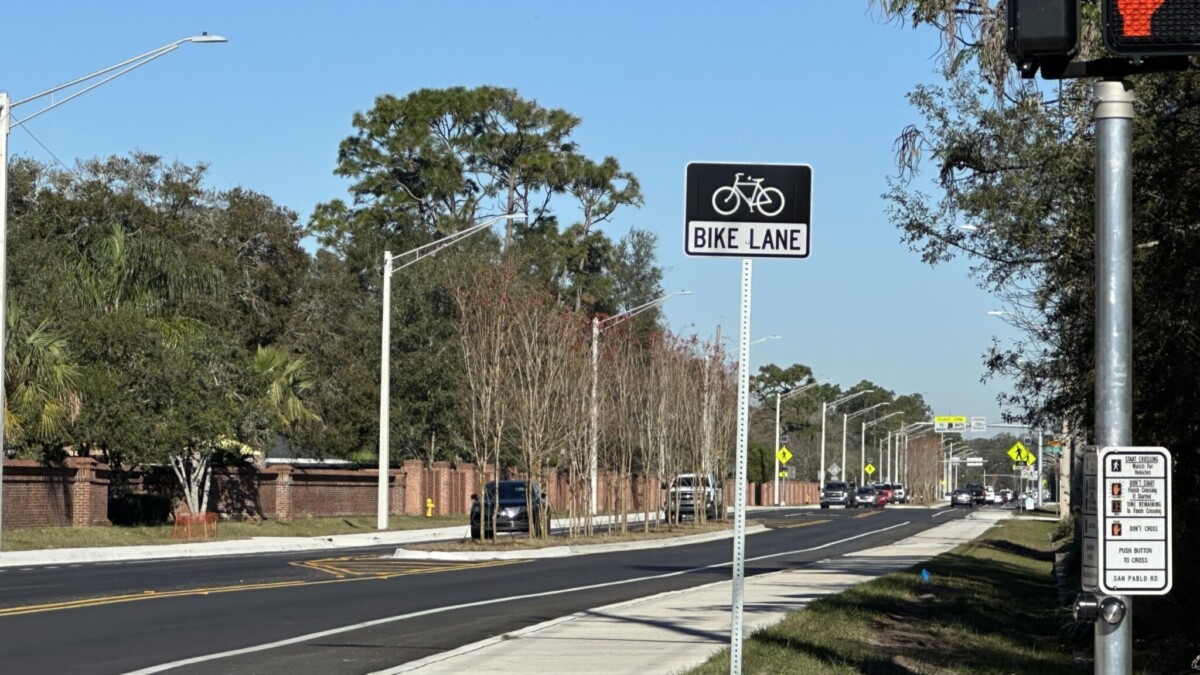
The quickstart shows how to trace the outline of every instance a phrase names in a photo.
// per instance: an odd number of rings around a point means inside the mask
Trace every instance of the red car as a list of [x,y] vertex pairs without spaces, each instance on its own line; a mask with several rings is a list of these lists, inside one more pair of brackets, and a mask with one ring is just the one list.
[[875,493],[875,499],[874,506],[881,508],[885,507],[889,503],[890,499],[889,494],[883,491],[878,491],[878,489]]
[[873,486],[877,493],[885,494],[887,503],[892,503],[894,500],[893,496],[894,490],[891,484],[887,483],[880,483]]
[[869,486],[860,486],[855,496],[855,507],[863,506],[868,507],[884,507],[888,503],[886,494],[876,490]]

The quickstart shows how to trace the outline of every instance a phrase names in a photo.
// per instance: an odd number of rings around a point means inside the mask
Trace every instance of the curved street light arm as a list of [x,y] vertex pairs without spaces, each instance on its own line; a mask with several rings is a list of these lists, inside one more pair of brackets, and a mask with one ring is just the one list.
[[603,330],[616,325],[654,307],[662,304],[672,297],[683,295],[691,295],[692,291],[685,290],[670,293],[621,313],[602,319],[597,319],[596,323],[599,330]]
[[502,220],[517,220],[526,219],[527,215],[523,213],[512,213],[495,217],[450,234],[437,240],[396,255],[390,256],[391,261],[408,256],[416,256],[391,270],[393,273],[412,265],[421,260],[436,254],[478,232],[489,228],[496,223]]
[[32,114],[19,120],[13,118],[10,127],[17,127],[110,81],[177,49],[183,44],[189,42],[226,42],[225,38],[218,36],[209,36],[205,34],[181,39],[119,63],[12,103],[10,108],[15,108],[25,103],[36,100],[101,76],[116,70],[117,72],[85,88],[51,104]]
[[828,408],[832,409],[841,403],[848,401],[861,395],[874,392],[874,389],[868,389],[840,398],[829,404]]

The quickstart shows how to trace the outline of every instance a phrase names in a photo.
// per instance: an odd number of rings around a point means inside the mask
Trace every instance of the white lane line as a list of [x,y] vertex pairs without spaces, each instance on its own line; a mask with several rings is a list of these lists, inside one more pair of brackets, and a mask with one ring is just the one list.
[[[732,566],[732,561],[669,573],[557,590],[534,593],[436,608],[339,627],[264,644],[181,660],[133,671],[126,675],[148,675],[188,665],[277,648],[380,625],[457,610],[596,589],[662,579],[719,568]],[[908,525],[912,521],[906,521],[898,524],[809,548],[749,558],[744,562],[751,562],[819,550]]]
[[936,518],[940,516],[945,515],[949,513],[955,513],[954,507],[950,507],[945,510],[940,511],[932,515],[931,518]]

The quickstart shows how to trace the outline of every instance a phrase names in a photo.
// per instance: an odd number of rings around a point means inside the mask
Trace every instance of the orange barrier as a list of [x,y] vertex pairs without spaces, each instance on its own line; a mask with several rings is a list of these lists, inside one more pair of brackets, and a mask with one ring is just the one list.
[[171,538],[179,538],[190,539],[194,537],[194,531],[199,528],[199,535],[204,538],[215,537],[217,533],[218,514],[213,512],[199,513],[194,513],[186,508],[180,508],[174,512],[174,526]]

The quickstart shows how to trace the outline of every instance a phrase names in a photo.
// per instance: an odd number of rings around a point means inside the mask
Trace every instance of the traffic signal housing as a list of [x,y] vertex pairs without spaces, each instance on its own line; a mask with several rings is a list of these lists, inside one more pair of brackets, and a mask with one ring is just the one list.
[[[1024,77],[1033,77],[1042,63],[1065,64],[1078,52],[1080,13],[1078,0],[1007,0],[1007,23],[1006,50]],[[1114,3],[1118,0],[1103,0]]]
[[1200,53],[1200,3],[1193,0],[1102,0],[1105,43],[1113,53],[1124,55],[1176,55]]

